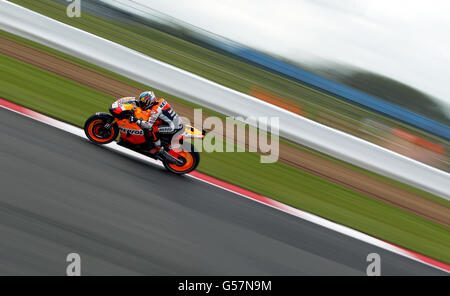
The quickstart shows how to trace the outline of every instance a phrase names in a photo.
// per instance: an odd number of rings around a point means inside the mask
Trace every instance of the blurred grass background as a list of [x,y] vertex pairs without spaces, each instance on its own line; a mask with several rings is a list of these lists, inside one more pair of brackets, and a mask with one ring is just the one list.
[[[51,0],[9,0],[65,23],[113,41],[175,66],[196,74],[241,92],[257,96],[268,99],[272,103],[301,114],[306,117],[331,127],[338,129],[444,170],[449,171],[450,167],[448,152],[450,147],[449,142],[445,140],[379,114],[367,110],[279,75],[174,36],[153,28],[131,18],[108,18],[83,12],[82,18],[69,18],[66,14],[66,6],[62,5]],[[392,135],[391,131],[393,127],[398,127],[407,132],[424,138],[443,147],[446,152],[442,154],[422,149]]]
[[[202,153],[198,170],[247,189],[270,197],[292,206],[296,207],[393,243],[413,250],[445,262],[450,262],[450,230],[446,227],[419,217],[410,213],[304,172],[281,163],[265,164],[259,163],[259,154],[247,152],[243,153]],[[110,96],[67,79],[19,61],[0,55],[0,96],[35,110],[81,127],[86,118],[96,112],[105,110],[113,100]],[[83,64],[87,67],[101,69],[49,49],[52,53]],[[116,74],[102,70],[106,74],[127,82],[133,82]],[[168,95],[168,99],[183,102],[182,99]],[[29,45],[34,44],[44,51],[45,47],[26,41]],[[12,35],[2,32],[5,37]],[[14,37],[19,41],[23,38]],[[161,92],[157,93],[167,95]]]
[[[284,144],[334,162],[338,164],[387,183],[391,184],[425,198],[430,199],[446,206],[450,207],[450,202],[444,199],[419,189],[372,172],[332,157],[284,139],[280,137],[279,141]],[[105,69],[89,63],[77,58],[32,41],[4,31],[0,30],[0,36],[4,37],[17,42],[53,55],[89,69],[93,70],[107,76],[118,80],[140,89],[148,89],[148,86],[142,84]],[[219,113],[163,92],[159,91],[158,93],[169,99],[169,101],[174,101],[194,109],[202,109],[202,112],[207,116],[215,116],[225,120],[225,116]],[[73,116],[75,117],[70,119],[70,123],[80,126],[84,124],[85,117],[81,116]],[[51,113],[47,113],[43,108],[41,112],[51,116],[55,115]],[[84,103],[89,104],[91,100],[84,100]],[[105,106],[101,105],[102,110],[106,108]],[[70,116],[76,115],[75,113],[71,113]],[[59,119],[65,121],[64,117]],[[45,103],[46,96],[43,97]],[[32,102],[36,103],[40,102]]]

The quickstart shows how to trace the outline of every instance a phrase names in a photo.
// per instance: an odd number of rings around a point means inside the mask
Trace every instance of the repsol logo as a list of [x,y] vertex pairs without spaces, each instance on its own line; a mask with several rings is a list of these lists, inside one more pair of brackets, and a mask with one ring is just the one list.
[[120,132],[125,133],[132,135],[144,135],[144,131],[143,130],[127,129],[128,128],[119,127]]

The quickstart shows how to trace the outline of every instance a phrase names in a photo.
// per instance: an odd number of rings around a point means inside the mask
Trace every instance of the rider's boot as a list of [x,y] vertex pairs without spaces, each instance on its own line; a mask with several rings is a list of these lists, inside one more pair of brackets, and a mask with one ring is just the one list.
[[162,161],[166,160],[167,162],[178,165],[182,165],[185,163],[184,162],[176,158],[168,153],[161,144],[161,140],[157,139],[156,141],[147,141],[148,145],[146,151],[149,153],[153,154],[159,159]]
[[153,142],[150,144],[149,144],[148,148],[148,152],[152,154],[158,154],[161,148],[161,141],[158,139],[157,141]]

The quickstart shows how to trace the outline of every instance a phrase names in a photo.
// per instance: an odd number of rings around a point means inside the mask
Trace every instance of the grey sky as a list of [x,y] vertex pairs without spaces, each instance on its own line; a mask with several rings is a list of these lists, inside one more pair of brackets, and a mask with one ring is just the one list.
[[241,43],[299,61],[315,63],[326,60],[355,65],[399,80],[424,91],[444,101],[446,112],[450,114],[450,19],[450,1],[444,0],[421,1],[413,0],[265,0],[133,0],[179,19]]

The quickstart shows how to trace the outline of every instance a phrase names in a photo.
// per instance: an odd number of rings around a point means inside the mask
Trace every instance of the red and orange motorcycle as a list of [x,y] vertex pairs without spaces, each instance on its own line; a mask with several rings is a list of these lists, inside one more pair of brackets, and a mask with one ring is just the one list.
[[[122,146],[155,159],[161,160],[165,168],[171,172],[179,175],[188,173],[194,170],[198,165],[201,157],[193,144],[183,140],[197,138],[204,139],[205,132],[185,124],[185,130],[177,136],[176,140],[178,145],[175,145],[166,139],[161,138],[161,144],[166,152],[161,155],[148,152],[141,147],[146,141],[145,132],[135,123],[130,123],[129,118],[133,114],[138,118],[146,117],[142,109],[131,104],[120,104],[114,103],[109,110],[111,114],[99,112],[87,119],[84,126],[85,133],[89,140],[100,145],[111,143],[120,133],[120,141],[117,143]],[[159,118],[153,126],[159,126],[162,122]]]

